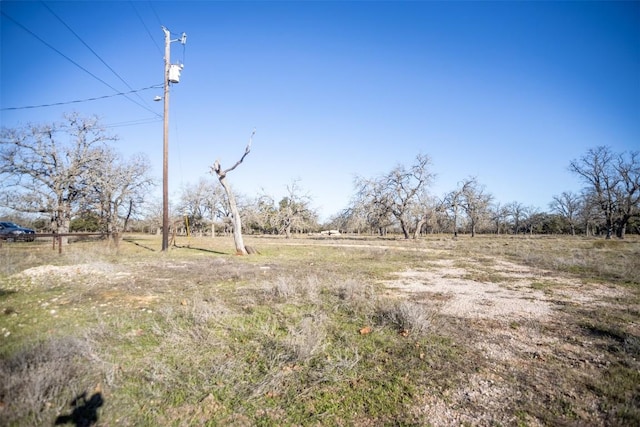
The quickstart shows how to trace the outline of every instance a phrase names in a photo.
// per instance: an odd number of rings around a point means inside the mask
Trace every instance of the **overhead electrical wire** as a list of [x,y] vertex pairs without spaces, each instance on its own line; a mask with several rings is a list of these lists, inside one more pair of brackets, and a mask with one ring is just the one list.
[[123,127],[139,125],[145,124],[156,123],[162,121],[162,119],[155,117],[151,117],[153,118],[140,119],[122,122],[119,122],[105,125],[104,127],[106,128]]
[[148,1],[149,6],[154,14],[158,23],[159,26],[162,26],[162,22],[151,1]]
[[[156,47],[161,56],[163,54],[162,50],[160,46],[154,38],[149,29],[146,25],[143,19],[139,13],[138,12],[135,6],[133,1],[129,1],[130,4],[146,31],[149,36]],[[154,13],[155,15],[155,11],[154,9]],[[156,16],[157,18],[157,13]]]
[[[152,41],[157,48],[160,54],[163,55],[162,49],[155,38],[154,38],[146,24],[136,8],[133,1],[129,1],[137,16],[141,22]],[[155,17],[160,27],[164,27],[161,21],[157,12],[153,6],[152,2],[149,1],[147,2]],[[186,50],[185,47],[185,43],[182,43],[182,59],[181,63],[184,64],[185,62],[185,54]],[[179,37],[183,37],[184,33],[179,34],[170,32],[170,34]]]
[[163,84],[159,84],[135,90],[108,95],[77,100],[67,101],[48,104],[34,105],[30,106],[12,107],[0,108],[0,111],[17,110],[30,109],[48,107],[64,105],[76,103],[80,103],[104,99],[117,96],[125,96],[129,94],[134,93],[140,92],[145,90],[161,88],[163,87]]
[[[120,92],[108,83],[98,77],[67,56],[26,27],[4,12],[0,10],[0,14],[5,17],[24,30],[30,34],[42,43],[79,68],[100,82],[104,84],[108,87],[117,92]],[[161,117],[161,115],[144,105],[139,103],[133,99],[125,96],[125,97],[135,104],[157,116]]]
[[[73,29],[48,6],[43,0],[39,2],[61,23],[86,47],[117,77],[124,83],[127,88],[133,91],[133,89],[120,75],[95,52]],[[149,106],[141,96],[136,92],[134,92],[142,102]]]
[[[163,54],[160,47],[157,43],[156,39],[154,39],[151,33],[142,18],[138,13],[134,5],[133,1],[130,1],[131,4],[150,37],[158,49],[161,54]],[[153,6],[153,2],[147,2],[155,17],[157,21],[159,26],[164,28],[157,12]],[[183,41],[182,46],[182,61],[179,61],[179,63],[184,64],[185,62],[185,53],[186,51],[185,44]],[[170,32],[170,34],[181,38],[186,34],[183,33],[179,33],[181,34]]]

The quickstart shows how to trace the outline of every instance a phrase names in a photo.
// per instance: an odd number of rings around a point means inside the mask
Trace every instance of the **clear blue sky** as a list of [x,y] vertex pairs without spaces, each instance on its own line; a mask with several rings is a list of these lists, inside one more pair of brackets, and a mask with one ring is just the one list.
[[[437,178],[430,192],[439,197],[472,174],[502,203],[517,201],[546,210],[554,194],[582,188],[580,182],[566,170],[569,162],[597,145],[608,145],[617,151],[640,149],[640,2],[208,2],[69,2],[1,1],[1,30],[0,121],[6,127],[59,120],[66,111],[98,115],[120,139],[118,146],[123,154],[147,153],[154,167],[154,175],[160,178],[162,157],[162,102],[152,102],[161,89],[143,91],[129,96],[144,108],[122,96],[60,106],[13,110],[7,108],[49,104],[110,95],[163,83],[163,24],[177,37],[185,31],[188,44],[171,43],[172,62],[185,62],[181,82],[170,89],[170,194],[177,195],[181,186],[209,176],[209,168],[217,158],[228,167],[241,156],[253,127],[257,129],[252,152],[229,179],[235,190],[250,197],[264,191],[280,199],[294,179],[310,194],[323,219],[346,207],[353,192],[353,176],[374,176],[389,170],[399,163],[410,164],[418,152],[430,155]],[[63,56],[92,72],[91,76]]]

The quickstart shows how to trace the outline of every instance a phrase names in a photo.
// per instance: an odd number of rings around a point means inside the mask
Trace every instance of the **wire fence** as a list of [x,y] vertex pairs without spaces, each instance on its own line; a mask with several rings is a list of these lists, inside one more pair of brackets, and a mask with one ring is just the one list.
[[102,238],[107,238],[111,237],[111,233],[37,233],[33,234],[23,234],[16,236],[0,235],[0,248],[2,247],[5,241],[34,241],[40,238],[52,238],[52,249],[56,251],[56,247],[61,255],[63,246],[62,242],[64,237],[82,237],[99,236]]

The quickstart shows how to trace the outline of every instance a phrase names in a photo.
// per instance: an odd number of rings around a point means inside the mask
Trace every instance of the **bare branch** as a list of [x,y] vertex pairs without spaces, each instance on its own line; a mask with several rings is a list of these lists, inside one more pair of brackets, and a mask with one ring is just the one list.
[[234,242],[236,246],[236,252],[240,255],[246,255],[248,252],[243,242],[242,235],[242,228],[240,215],[237,206],[234,195],[229,185],[226,180],[226,174],[234,169],[242,163],[244,159],[249,153],[251,148],[252,139],[256,131],[255,128],[250,137],[244,153],[240,159],[232,167],[225,170],[222,170],[220,163],[217,159],[211,169],[217,174],[219,181],[226,193],[233,223]]
[[[239,166],[247,155],[251,150],[251,144],[253,141],[253,136],[257,133],[254,128],[252,132],[246,147],[244,150],[244,153],[236,163],[236,164],[222,172],[223,176],[230,172]],[[213,166],[213,170],[220,176],[220,163],[216,160]]]

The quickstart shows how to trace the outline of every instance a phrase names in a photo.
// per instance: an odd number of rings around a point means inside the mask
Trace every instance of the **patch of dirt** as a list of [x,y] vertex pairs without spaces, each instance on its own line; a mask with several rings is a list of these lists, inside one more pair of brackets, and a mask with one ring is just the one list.
[[100,299],[107,301],[115,301],[119,303],[127,303],[132,305],[141,306],[146,306],[156,301],[159,297],[156,295],[131,295],[133,294],[117,291],[106,291],[99,294]]
[[207,289],[211,283],[264,278],[278,268],[232,263],[220,258],[193,261],[170,261],[162,259],[154,262],[138,262],[131,264],[112,264],[104,262],[98,262],[59,266],[55,265],[44,265],[28,269],[11,276],[16,286],[23,290],[32,289],[46,289],[63,285],[72,289],[63,302],[67,304],[73,301],[90,301],[97,306],[147,308],[164,300],[180,301],[185,291],[197,289]]
[[73,280],[80,276],[100,275],[101,276],[113,276],[116,272],[113,264],[103,263],[92,263],[90,264],[81,264],[64,266],[46,265],[31,268],[23,271],[12,276],[14,278],[18,278],[41,279],[49,277],[54,277],[64,279]]
[[[589,420],[594,425],[603,425],[596,415],[597,402],[591,402],[594,398],[578,384],[557,384],[558,380],[564,378],[585,378],[604,365],[588,342],[572,342],[563,335],[564,325],[562,308],[567,305],[578,306],[612,305],[611,299],[624,297],[624,291],[604,285],[588,284],[550,272],[492,258],[481,265],[471,265],[467,268],[456,267],[451,260],[440,260],[429,268],[398,272],[395,279],[384,281],[388,294],[397,297],[408,298],[436,309],[445,318],[454,319],[456,331],[451,333],[463,340],[479,355],[477,370],[461,379],[459,386],[440,395],[423,396],[415,411],[435,426],[466,425],[515,425],[521,423],[531,426],[539,426],[547,423],[526,414],[519,420],[511,408],[522,407],[530,398],[542,396],[553,402],[568,399],[581,402],[580,408],[593,408],[593,412],[579,414],[582,420]],[[495,277],[497,282],[472,280],[468,277]]]
[[588,285],[566,279],[554,278],[547,291],[533,287],[533,283],[549,281],[549,272],[498,260],[481,266],[485,276],[488,269],[502,279],[497,283],[472,280],[467,278],[477,272],[454,266],[452,260],[443,260],[435,263],[434,267],[422,270],[412,270],[396,273],[398,278],[382,282],[393,292],[413,295],[414,299],[432,302],[437,300],[435,304],[444,315],[475,319],[526,320],[547,318],[552,315],[553,309],[564,302],[579,303],[590,303],[601,300],[605,297],[619,297],[624,295],[621,291],[604,286]]

